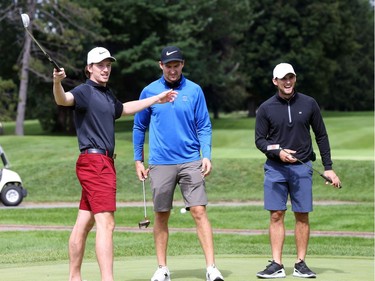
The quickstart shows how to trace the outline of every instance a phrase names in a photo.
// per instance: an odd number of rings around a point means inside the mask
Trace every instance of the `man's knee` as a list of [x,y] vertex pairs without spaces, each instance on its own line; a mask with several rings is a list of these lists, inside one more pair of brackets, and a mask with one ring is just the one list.
[[270,211],[270,221],[274,223],[281,222],[283,222],[284,221],[285,211],[277,210],[275,211]]
[[296,212],[294,213],[296,221],[296,222],[305,223],[309,223],[309,213],[302,213]]
[[194,207],[190,207],[190,212],[193,218],[197,221],[197,220],[199,221],[204,219],[208,219],[207,216],[206,207],[204,206],[192,206]]

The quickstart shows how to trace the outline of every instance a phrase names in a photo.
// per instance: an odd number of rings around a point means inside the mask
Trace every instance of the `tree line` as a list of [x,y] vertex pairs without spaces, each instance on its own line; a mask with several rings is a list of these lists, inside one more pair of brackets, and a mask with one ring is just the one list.
[[143,87],[161,75],[158,63],[161,49],[167,45],[178,45],[186,58],[184,75],[201,85],[204,91],[209,109],[215,118],[219,118],[219,112],[246,110],[249,116],[254,116],[258,105],[275,93],[275,89],[271,82],[273,67],[280,62],[290,62],[297,72],[297,90],[316,98],[322,109],[341,111],[362,111],[374,109],[374,8],[372,2],[365,0],[264,0],[260,1],[242,0],[127,0],[116,1],[105,0],[9,0],[0,2],[0,55],[2,63],[0,69],[0,121],[17,120],[16,134],[23,135],[22,127],[24,119],[39,119],[44,130],[74,132],[71,109],[62,108],[55,106],[52,93],[52,66],[38,47],[28,38],[19,13],[27,13],[31,20],[28,28],[51,56],[65,69],[68,76],[63,83],[67,91],[85,80],[84,70],[87,52],[96,45],[108,48],[118,61],[113,66],[109,85],[122,102],[137,99]]

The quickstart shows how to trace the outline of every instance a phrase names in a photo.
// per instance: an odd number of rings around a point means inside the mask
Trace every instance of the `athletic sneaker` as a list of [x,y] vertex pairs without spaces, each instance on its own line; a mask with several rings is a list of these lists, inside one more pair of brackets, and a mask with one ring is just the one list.
[[285,278],[286,276],[284,268],[284,266],[279,264],[272,260],[273,261],[269,260],[270,264],[266,266],[266,269],[262,271],[258,272],[256,276],[259,278],[265,279],[280,278]]
[[218,269],[217,269],[215,265],[212,265],[207,268],[206,276],[206,280],[209,281],[224,281],[224,279],[222,275]]
[[297,277],[306,278],[316,278],[316,273],[315,273],[309,269],[305,262],[303,260],[299,261],[301,262],[295,263],[294,269],[293,276]]
[[151,281],[171,281],[170,274],[168,267],[164,266],[159,266],[157,270],[155,272],[152,278],[151,277]]

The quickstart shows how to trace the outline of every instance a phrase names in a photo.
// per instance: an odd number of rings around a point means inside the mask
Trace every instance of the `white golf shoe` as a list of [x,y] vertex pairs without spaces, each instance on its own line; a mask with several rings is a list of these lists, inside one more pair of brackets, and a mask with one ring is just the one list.
[[151,279],[151,281],[171,281],[170,274],[168,267],[164,266],[159,266],[157,270],[155,272]]
[[215,265],[213,265],[207,268],[206,279],[208,281],[224,281],[224,279],[222,275],[218,269],[217,269]]

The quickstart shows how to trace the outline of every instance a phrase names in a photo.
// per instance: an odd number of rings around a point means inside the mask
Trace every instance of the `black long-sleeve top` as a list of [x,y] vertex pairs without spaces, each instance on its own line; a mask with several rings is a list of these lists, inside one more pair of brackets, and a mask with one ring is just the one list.
[[294,156],[304,162],[311,160],[315,161],[315,154],[313,151],[312,140],[310,132],[310,128],[313,130],[323,164],[325,170],[331,170],[332,166],[329,139],[321,113],[318,105],[314,98],[297,92],[290,100],[283,99],[277,93],[263,103],[259,108],[256,114],[255,141],[257,148],[265,154],[267,158],[283,163],[279,157],[280,149],[277,148],[296,150]]

